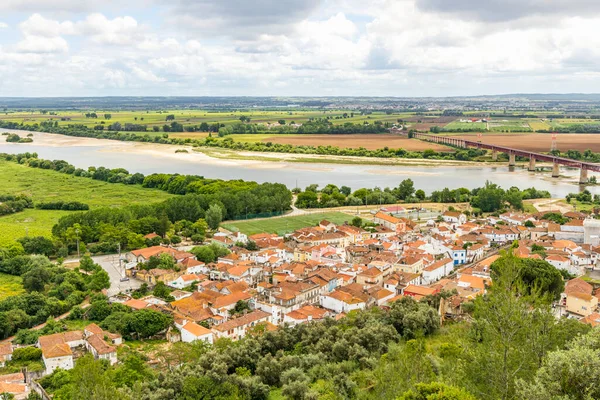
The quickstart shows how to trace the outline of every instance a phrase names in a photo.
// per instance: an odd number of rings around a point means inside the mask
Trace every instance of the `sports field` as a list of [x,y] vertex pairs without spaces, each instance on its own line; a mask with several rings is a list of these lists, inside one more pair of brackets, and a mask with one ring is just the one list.
[[287,234],[304,227],[314,226],[324,219],[337,224],[341,224],[352,221],[353,216],[339,212],[326,212],[288,217],[278,217],[267,219],[255,220],[233,221],[223,223],[222,227],[228,230],[235,232],[239,231],[245,234],[250,235],[266,232],[267,233],[276,233],[280,235]]

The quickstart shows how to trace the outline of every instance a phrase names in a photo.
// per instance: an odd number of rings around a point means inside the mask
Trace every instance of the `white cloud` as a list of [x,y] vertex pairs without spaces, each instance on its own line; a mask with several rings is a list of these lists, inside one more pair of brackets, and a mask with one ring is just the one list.
[[16,44],[16,52],[31,53],[63,53],[68,52],[69,48],[68,44],[65,39],[58,37],[28,36],[24,39]]
[[4,23],[5,22],[0,22],[0,29],[5,29],[9,27],[8,24]]
[[129,16],[119,17],[110,20],[100,13],[95,13],[90,15],[83,21],[77,22],[75,26],[78,34],[90,37],[94,42],[102,44],[126,45],[131,44],[135,41],[140,39],[139,27],[137,21],[133,18]]
[[67,35],[75,33],[73,23],[69,21],[61,22],[43,17],[42,15],[35,13],[26,20],[18,25],[23,34],[29,36],[55,37],[63,35]]
[[[577,0],[573,10],[560,14],[538,5],[544,2],[523,0],[522,11],[491,21],[480,15],[495,10],[500,0],[473,6],[475,15],[464,14],[472,0],[443,3],[439,0],[375,0],[367,2],[356,0],[260,0],[250,3],[244,0],[200,1],[193,2],[152,0],[162,6],[161,13],[141,13],[116,3],[112,9],[95,4],[93,13],[75,13],[60,15],[47,11],[34,0],[23,0],[32,4],[33,13],[19,24],[20,33],[0,36],[0,74],[2,78],[2,92],[7,94],[40,93],[52,89],[43,84],[40,77],[64,82],[51,93],[88,95],[103,94],[187,94],[210,93],[228,95],[448,95],[519,91],[547,91],[550,87],[564,91],[599,91],[600,36],[596,35],[600,20],[592,4],[589,12],[582,11],[588,0]],[[84,11],[72,1],[57,0],[59,8]],[[0,10],[9,10],[5,0],[0,6]],[[14,17],[9,11],[7,15],[12,24]],[[553,23],[537,23],[550,18]],[[11,82],[27,82],[20,86]]]

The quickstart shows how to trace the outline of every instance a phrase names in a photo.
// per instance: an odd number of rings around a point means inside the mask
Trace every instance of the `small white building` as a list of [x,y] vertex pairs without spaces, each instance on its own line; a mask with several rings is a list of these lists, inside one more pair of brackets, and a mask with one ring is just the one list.
[[182,289],[186,287],[191,285],[192,283],[200,281],[200,278],[195,274],[185,274],[180,276],[174,280],[168,283],[168,286],[173,287],[177,289]]
[[326,309],[331,310],[337,313],[347,313],[353,310],[361,309],[365,309],[366,305],[366,301],[352,295],[352,294],[339,290],[332,291],[333,292],[320,296],[319,301],[321,306]]
[[9,343],[4,343],[0,344],[0,367],[3,367],[7,364],[5,363],[12,360],[12,358],[13,348],[12,343],[8,342]]
[[428,266],[423,269],[422,274],[423,282],[427,285],[437,281],[452,272],[454,268],[454,260],[450,258],[444,258]]
[[197,341],[202,341],[211,344],[214,342],[213,338],[213,334],[211,330],[204,327],[194,322],[187,322],[180,330],[181,334],[181,338],[182,342],[190,343]]
[[559,255],[554,254],[547,257],[546,261],[555,267],[555,268],[565,270],[570,273],[577,276],[583,275],[583,270],[582,272],[583,267],[573,265],[570,258]]

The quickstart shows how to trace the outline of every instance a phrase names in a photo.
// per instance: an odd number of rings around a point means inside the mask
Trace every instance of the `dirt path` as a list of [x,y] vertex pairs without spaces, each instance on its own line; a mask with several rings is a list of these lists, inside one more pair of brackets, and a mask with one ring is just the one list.
[[541,212],[546,212],[557,211],[563,214],[570,211],[573,211],[573,206],[564,204],[561,199],[545,199],[543,200],[537,200],[532,203],[537,210]]

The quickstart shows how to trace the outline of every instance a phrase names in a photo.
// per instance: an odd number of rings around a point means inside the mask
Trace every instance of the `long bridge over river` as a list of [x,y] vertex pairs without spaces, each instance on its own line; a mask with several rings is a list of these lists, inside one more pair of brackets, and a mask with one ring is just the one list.
[[414,133],[414,138],[461,148],[473,148],[490,150],[492,153],[492,159],[496,162],[499,152],[509,155],[509,166],[516,166],[516,156],[524,157],[529,159],[528,171],[535,171],[536,167],[536,161],[549,162],[553,164],[552,177],[559,177],[560,165],[580,169],[580,176],[579,183],[584,184],[588,182],[588,171],[600,172],[600,164],[574,160],[556,156],[512,148],[463,139],[437,135],[418,133]]

